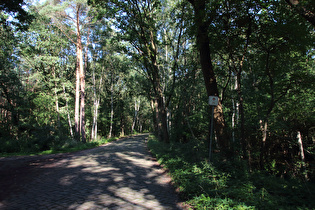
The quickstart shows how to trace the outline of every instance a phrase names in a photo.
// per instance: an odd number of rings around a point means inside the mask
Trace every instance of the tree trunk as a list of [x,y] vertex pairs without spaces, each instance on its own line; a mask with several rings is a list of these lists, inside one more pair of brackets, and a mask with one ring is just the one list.
[[[80,15],[80,6],[78,6],[77,11],[76,27],[77,31],[77,57],[79,68],[79,80],[81,80],[76,82],[78,83],[79,81],[81,89],[81,95],[80,93],[81,98],[80,105],[80,128],[81,138],[82,142],[86,142],[85,122],[85,75],[83,63],[83,50],[81,38],[80,27],[80,19],[79,21]],[[78,75],[77,78],[78,80]]]
[[154,102],[154,114],[156,122],[156,130],[155,130],[159,140],[162,141],[163,141],[162,131],[161,126],[160,118],[159,109],[159,104],[157,99],[155,99]]
[[159,136],[159,140],[167,143],[169,142],[169,138],[167,120],[167,111],[166,113],[167,106],[165,103],[164,91],[163,90],[160,78],[159,69],[156,58],[157,56],[157,48],[154,41],[153,33],[151,31],[151,34],[152,52],[154,56],[150,56],[151,63],[152,67],[150,68],[152,76],[152,86],[153,86],[156,99],[156,104],[155,106],[156,110],[156,114],[157,124]]
[[55,101],[57,116],[57,125],[59,134],[60,136],[60,130],[61,124],[60,119],[59,104],[57,92],[57,85],[56,76],[55,67],[52,67],[53,74],[54,80],[54,84],[55,88],[54,86]]
[[96,85],[95,72],[93,68],[92,78],[93,88],[93,98],[94,96],[93,101],[94,101],[93,104],[93,117],[91,133],[91,139],[96,139],[97,137],[97,116],[98,112],[97,111],[99,102],[96,91]]
[[[99,85],[97,90],[95,74],[95,68],[93,68],[92,80],[93,84],[93,90],[94,102],[93,115],[92,130],[91,139],[97,139],[98,123],[98,111],[100,103],[100,91],[102,87],[103,77],[103,68],[100,75]],[[97,91],[98,89],[98,93]]]
[[108,138],[111,138],[112,137],[113,121],[114,112],[113,97],[114,93],[113,84],[114,80],[113,82],[114,77],[112,72],[111,79],[111,105],[110,120],[110,126]]
[[[75,98],[75,120],[74,118],[75,124],[75,136],[74,136],[77,141],[80,141],[80,132],[79,128],[80,126],[79,122],[80,108],[80,78],[79,61],[80,63],[78,56],[77,56],[76,73],[76,81]],[[79,54],[79,47],[77,43],[77,55]]]
[[266,144],[267,134],[268,124],[267,120],[264,121],[260,120],[260,129],[262,133],[262,139],[260,151],[260,167],[263,171],[265,162],[266,148]]
[[[69,99],[65,98],[66,104],[66,109],[68,121],[69,129],[70,134],[73,139],[74,137],[72,128],[72,124],[69,111],[68,104],[68,100]],[[64,95],[66,94],[65,87],[64,83],[63,85],[63,91]]]
[[[244,115],[243,100],[243,96],[241,86],[241,80],[242,66],[240,66],[240,68],[237,74],[237,90],[239,101],[239,105],[240,123],[240,132],[241,146],[244,159],[248,159],[248,152],[246,148],[247,147],[247,143],[245,137],[245,122]],[[249,163],[251,162],[249,161],[248,161]]]
[[80,109],[80,89],[81,69],[81,65],[82,55],[80,58],[80,54],[82,54],[82,48],[80,30],[80,23],[79,19],[80,13],[80,6],[77,7],[76,20],[76,25],[77,39],[75,45],[76,43],[76,54],[77,58],[76,62],[76,83],[75,102],[75,139],[78,141],[80,141],[81,126],[80,124],[81,120]]
[[120,136],[124,136],[125,134],[125,127],[124,116],[122,113],[121,118],[121,131]]
[[[210,49],[210,43],[208,35],[208,30],[210,23],[209,18],[206,14],[206,7],[205,0],[188,0],[193,5],[194,9],[195,15],[194,19],[197,30],[196,34],[197,44],[200,56],[200,62],[203,74],[205,84],[208,96],[219,96],[217,85],[216,78],[211,60]],[[227,152],[229,148],[229,135],[225,131],[225,121],[222,108],[221,100],[219,100],[219,104],[215,107],[214,118],[214,124],[215,130],[220,148],[223,152]]]
[[303,146],[302,139],[300,131],[298,131],[297,134],[298,143],[300,152],[301,160],[303,162],[305,162],[305,158]]
[[[238,109],[239,105],[237,99],[236,101],[233,95],[232,96],[232,120],[231,118],[232,122],[232,142],[235,143],[235,137],[236,125],[238,124],[238,120],[239,114]],[[234,91],[238,90],[237,89],[237,76],[232,73],[232,75],[234,78],[234,84],[232,84],[231,90]]]
[[157,108],[156,101],[155,99],[151,99],[150,103],[153,117],[153,123],[155,134],[158,136],[157,130],[158,132],[158,122],[157,124],[158,119]]
[[95,102],[95,107],[93,120],[94,130],[94,134],[93,139],[97,139],[98,134],[97,130],[98,132],[98,110],[99,108],[100,100],[98,97]]
[[260,125],[262,133],[262,140],[260,156],[260,164],[262,170],[264,167],[265,161],[265,157],[267,152],[266,143],[267,136],[268,122],[269,117],[272,111],[275,104],[274,91],[274,84],[271,72],[269,67],[270,61],[270,53],[271,52],[267,51],[266,59],[266,63],[265,72],[269,80],[270,92],[271,98],[270,102],[269,107],[265,116],[264,120],[260,120]]
[[167,114],[164,102],[163,97],[160,97],[158,101],[158,105],[159,117],[160,121],[159,124],[161,124],[160,129],[161,129],[162,137],[164,142],[169,143],[170,140],[169,139],[168,129],[167,122]]
[[138,118],[138,114],[140,107],[140,100],[138,104],[137,105],[137,101],[135,98],[134,116],[134,117],[131,130],[132,132],[133,133],[135,129],[136,122]]
[[[302,164],[302,169],[303,171],[301,172],[305,172],[305,158],[303,145],[302,138],[300,131],[298,131],[297,134],[297,138],[299,147],[300,153]],[[305,174],[305,178],[308,179],[308,176],[306,172]]]

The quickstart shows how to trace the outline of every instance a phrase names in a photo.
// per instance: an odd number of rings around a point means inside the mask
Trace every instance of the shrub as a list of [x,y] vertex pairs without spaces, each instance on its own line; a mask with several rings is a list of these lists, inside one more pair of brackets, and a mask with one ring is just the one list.
[[241,160],[225,161],[221,161],[214,154],[212,165],[206,161],[207,153],[203,142],[193,141],[185,144],[177,143],[173,143],[167,144],[157,141],[154,137],[150,137],[148,144],[149,148],[161,164],[168,168],[174,184],[179,190],[181,196],[188,201],[186,202],[196,209],[314,209],[315,203],[312,193],[315,191],[315,187],[314,183],[296,179],[284,179],[259,171],[255,171],[250,173],[245,162]]

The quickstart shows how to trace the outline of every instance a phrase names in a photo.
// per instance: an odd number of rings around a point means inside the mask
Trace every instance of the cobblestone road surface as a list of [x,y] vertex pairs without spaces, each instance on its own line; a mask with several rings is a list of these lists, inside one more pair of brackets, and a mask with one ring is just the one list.
[[[20,159],[4,158],[0,159],[0,173],[2,173],[2,182],[0,182],[0,209],[96,209],[181,209],[174,189],[170,184],[170,179],[164,170],[151,157],[145,147],[145,140],[149,135],[140,135],[127,138],[96,148],[66,155],[56,155],[40,157],[32,157]],[[11,168],[11,172],[4,173],[6,169],[12,163],[17,164],[20,160],[20,166]]]

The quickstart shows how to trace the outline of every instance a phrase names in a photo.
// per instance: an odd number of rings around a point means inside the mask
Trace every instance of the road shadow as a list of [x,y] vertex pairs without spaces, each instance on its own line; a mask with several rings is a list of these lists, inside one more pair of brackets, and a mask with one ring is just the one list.
[[145,140],[149,135],[140,135],[120,140],[101,147],[85,151],[54,160],[43,162],[32,162],[36,167],[36,172],[32,178],[27,180],[20,188],[9,196],[3,199],[0,204],[0,209],[181,209],[174,189],[170,184],[170,179],[162,168],[151,157],[145,146]]

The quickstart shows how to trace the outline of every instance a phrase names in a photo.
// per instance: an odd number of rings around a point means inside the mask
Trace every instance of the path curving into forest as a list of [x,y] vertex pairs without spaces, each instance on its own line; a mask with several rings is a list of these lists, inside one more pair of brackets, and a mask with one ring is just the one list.
[[0,209],[95,209],[182,209],[174,189],[170,183],[170,178],[154,159],[150,155],[145,146],[145,141],[149,136],[146,134],[126,138],[92,149],[69,154],[65,154],[42,156],[15,158],[0,158]]

